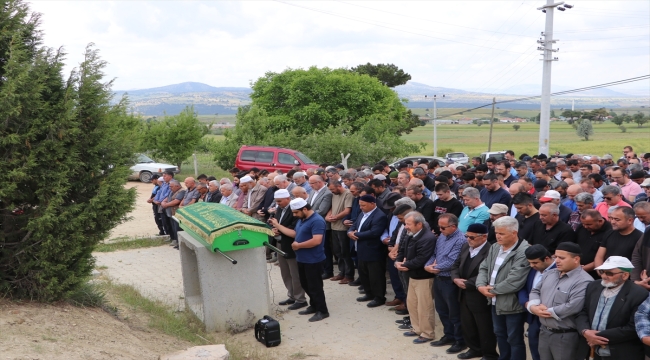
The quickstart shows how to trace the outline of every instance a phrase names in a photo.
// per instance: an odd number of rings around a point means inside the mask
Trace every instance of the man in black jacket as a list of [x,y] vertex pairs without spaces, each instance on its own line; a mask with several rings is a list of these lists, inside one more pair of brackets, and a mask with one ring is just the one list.
[[435,314],[431,289],[434,275],[424,270],[424,266],[434,252],[436,243],[436,236],[427,228],[425,217],[420,213],[416,211],[407,214],[404,219],[405,227],[410,237],[405,251],[398,251],[395,266],[399,271],[408,272],[410,280],[407,295],[407,305],[410,315],[411,323],[413,330],[404,333],[404,336],[417,337],[413,342],[417,344],[429,342],[434,338]]
[[205,203],[206,202],[218,203],[222,200],[222,195],[219,190],[219,182],[215,180],[213,180],[208,182],[208,191],[204,198]]
[[406,194],[409,198],[415,202],[416,206],[416,211],[420,213],[425,219],[430,229],[434,229],[437,225],[435,224],[434,217],[434,212],[435,208],[432,200],[424,196],[423,191],[421,187],[416,185],[409,185],[406,190]]
[[576,319],[576,323],[579,334],[585,338],[588,346],[582,343],[577,358],[584,359],[589,352],[589,347],[594,348],[594,359],[623,360],[644,360],[644,347],[635,330],[634,316],[640,304],[649,296],[646,290],[630,281],[630,273],[633,268],[632,263],[626,258],[619,256],[611,256],[600,266],[596,268],[602,277],[602,281],[591,282],[586,289],[584,306]]
[[295,253],[291,246],[294,241],[295,233],[294,229],[298,219],[294,217],[289,204],[291,200],[289,192],[284,189],[279,189],[274,194],[275,201],[278,205],[269,222],[273,228],[276,240],[279,240],[279,245],[281,250],[286,253],[286,257],[278,256],[278,263],[283,281],[287,290],[288,299],[279,302],[279,305],[289,305],[288,310],[294,310],[307,306],[305,292],[300,283],[297,261]]
[[559,216],[559,209],[557,205],[550,203],[546,203],[540,207],[539,212],[540,220],[537,222],[530,239],[527,239],[530,244],[540,244],[546,247],[552,255],[554,254],[558,244],[562,242],[576,242],[575,234],[571,226],[564,222],[560,221]]
[[[451,271],[451,278],[460,289],[459,296],[461,319],[461,326],[465,343],[470,349],[466,352],[458,355],[458,359],[468,359],[479,357],[488,360],[495,360],[499,357],[496,350],[497,342],[493,329],[490,305],[487,304],[486,299],[477,289],[475,285],[480,263],[487,257],[491,244],[487,242],[488,228],[481,224],[471,224],[465,236],[468,242],[461,248],[460,255],[453,265]],[[497,205],[506,206],[501,204],[494,204],[493,208]]]

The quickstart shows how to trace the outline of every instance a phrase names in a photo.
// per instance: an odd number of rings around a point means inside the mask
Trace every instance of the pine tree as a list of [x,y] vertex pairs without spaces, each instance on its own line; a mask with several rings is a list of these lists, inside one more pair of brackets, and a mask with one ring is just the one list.
[[43,34],[38,30],[40,15],[31,12],[23,1],[6,1],[1,5],[0,24],[0,153],[0,268],[0,293],[26,298],[49,301],[65,298],[87,279],[94,265],[91,253],[96,244],[107,236],[109,231],[123,220],[134,204],[135,190],[123,188],[137,140],[139,121],[126,113],[127,103],[124,98],[116,105],[111,105],[111,82],[103,82],[104,63],[90,44],[86,50],[84,60],[66,81],[62,74],[64,53],[40,46]]

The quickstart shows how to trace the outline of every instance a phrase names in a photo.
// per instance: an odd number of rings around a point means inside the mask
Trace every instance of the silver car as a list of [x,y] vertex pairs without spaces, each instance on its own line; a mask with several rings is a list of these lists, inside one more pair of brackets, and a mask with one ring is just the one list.
[[169,164],[159,163],[155,161],[147,156],[143,154],[137,154],[136,162],[137,163],[130,168],[132,172],[128,179],[131,180],[139,180],[145,183],[149,183],[151,181],[151,177],[154,175],[162,176],[163,172],[167,171],[171,171],[176,174],[180,172],[178,167]]

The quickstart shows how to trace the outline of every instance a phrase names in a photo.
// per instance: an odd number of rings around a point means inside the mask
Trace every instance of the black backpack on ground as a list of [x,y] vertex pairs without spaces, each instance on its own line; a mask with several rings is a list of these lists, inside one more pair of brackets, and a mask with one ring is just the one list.
[[280,325],[278,321],[266,315],[256,323],[254,328],[255,332],[255,337],[258,341],[262,343],[267,347],[273,347],[279,345],[281,342]]

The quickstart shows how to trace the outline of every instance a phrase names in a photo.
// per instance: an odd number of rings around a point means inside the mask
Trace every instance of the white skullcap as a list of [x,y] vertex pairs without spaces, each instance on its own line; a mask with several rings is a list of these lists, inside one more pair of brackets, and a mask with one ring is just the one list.
[[298,210],[304,208],[307,204],[307,203],[304,199],[300,198],[296,198],[290,202],[290,206],[292,210]]
[[240,183],[246,183],[251,182],[254,180],[249,176],[247,175],[245,176],[240,179]]
[[274,194],[274,199],[287,198],[291,197],[290,196],[289,192],[285,189],[278,189]]

